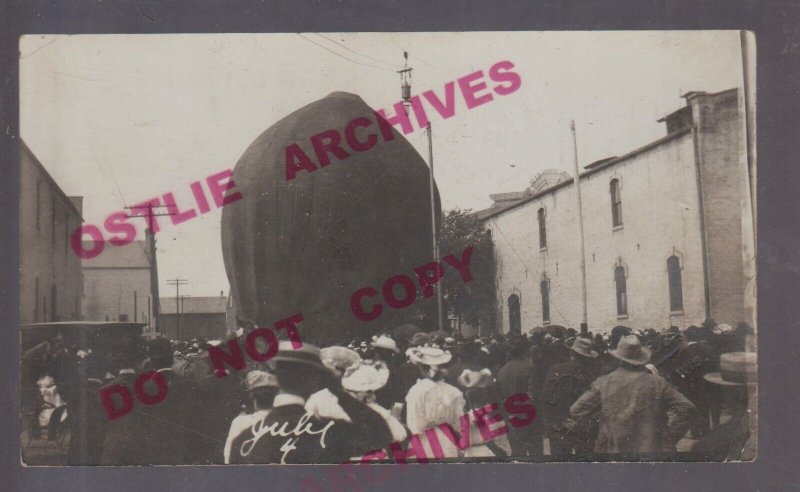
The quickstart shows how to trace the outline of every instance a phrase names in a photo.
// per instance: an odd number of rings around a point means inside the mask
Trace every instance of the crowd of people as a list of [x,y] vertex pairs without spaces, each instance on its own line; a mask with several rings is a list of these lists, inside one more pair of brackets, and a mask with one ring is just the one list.
[[[74,464],[134,465],[145,464],[344,463],[380,449],[391,463],[394,450],[416,448],[416,456],[537,461],[566,461],[608,459],[680,459],[680,452],[697,453],[705,460],[735,459],[730,450],[743,450],[749,444],[748,403],[755,393],[755,364],[751,329],[744,323],[735,328],[710,321],[700,326],[638,331],[619,325],[605,335],[546,327],[529,332],[466,337],[457,334],[417,332],[408,338],[388,331],[369,338],[321,348],[307,342],[298,348],[281,341],[277,355],[263,365],[250,361],[247,369],[218,378],[206,351],[220,340],[134,339],[104,355],[50,341],[33,355],[40,359],[37,385],[49,411],[67,407],[70,435],[68,463]],[[136,403],[132,412],[110,421],[97,395],[100,388],[121,384],[134,388],[136,376],[147,370],[161,372],[169,386],[168,397],[155,405]],[[507,426],[507,432],[487,438],[474,419],[462,419],[520,392],[529,396],[537,412],[535,423],[523,427]],[[745,354],[732,365],[720,366],[727,354]],[[449,434],[439,424],[449,424]]]

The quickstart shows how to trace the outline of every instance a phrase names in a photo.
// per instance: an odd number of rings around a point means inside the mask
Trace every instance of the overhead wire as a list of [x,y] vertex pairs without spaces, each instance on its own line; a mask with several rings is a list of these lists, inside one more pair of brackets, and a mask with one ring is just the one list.
[[[122,202],[124,207],[128,203],[125,197],[113,171],[109,169],[105,166],[104,162],[109,160],[107,151],[105,146],[101,145],[99,146],[104,158],[97,160],[95,156],[95,159],[99,164],[101,169],[112,179],[118,195]],[[97,130],[92,120],[89,116],[84,104],[78,104],[86,124],[90,131],[94,142],[101,141],[97,137]],[[74,56],[65,56],[65,60],[71,65],[77,75],[79,72],[79,65]],[[80,101],[78,84],[72,79],[72,88],[75,94],[75,99]]]
[[304,36],[300,33],[295,33],[300,37],[305,40],[335,55],[352,63],[369,68],[386,71],[394,73],[397,71],[392,69],[364,63],[354,60],[343,55],[323,45],[318,43],[311,39]]
[[386,65],[392,67],[396,70],[402,68],[402,66],[397,64],[393,64],[381,61],[371,56],[357,51],[350,48],[342,43],[340,43],[335,40],[324,35],[320,33],[312,33],[327,40],[357,55],[362,56],[369,59],[374,62]]
[[20,60],[26,59],[31,57],[39,51],[44,48],[54,43],[60,38],[56,34],[55,38],[48,42],[38,47],[31,52],[24,56],[20,56]]

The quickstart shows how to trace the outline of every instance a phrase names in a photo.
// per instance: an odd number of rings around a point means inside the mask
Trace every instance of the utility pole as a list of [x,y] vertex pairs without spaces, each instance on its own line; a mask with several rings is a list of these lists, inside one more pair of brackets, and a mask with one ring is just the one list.
[[582,200],[580,184],[580,172],[578,160],[578,154],[576,133],[574,120],[571,120],[570,127],[573,139],[574,169],[574,180],[576,196],[578,233],[580,250],[579,255],[579,261],[581,273],[582,321],[580,327],[581,336],[588,336],[587,305],[586,268],[585,259],[585,249],[582,210]]
[[[432,130],[431,123],[428,121],[427,128],[430,173],[429,178],[431,213],[432,240],[433,244],[433,261],[438,263],[440,259],[440,254],[437,233],[437,222],[435,202],[434,162],[433,158],[432,135]],[[435,287],[437,295],[437,315],[438,329],[443,330],[444,323],[443,308],[443,284],[439,283]]]
[[180,309],[180,285],[188,285],[188,280],[176,277],[175,279],[166,280],[168,285],[174,285],[176,288],[176,295],[175,299],[176,303],[176,338],[180,340],[182,337]]
[[[430,170],[429,179],[431,214],[432,244],[433,261],[439,262],[439,248],[437,230],[437,222],[435,200],[435,191],[434,168],[432,140],[432,128],[429,120],[426,126],[428,141],[428,153]],[[405,60],[404,68],[396,72],[400,74],[401,80],[401,95],[406,113],[406,115],[411,104],[411,87],[410,83],[411,77],[412,67],[408,67],[408,53],[404,51],[403,55]],[[444,330],[443,295],[442,283],[438,283],[434,288],[437,294],[437,326],[439,330]]]
[[[153,221],[153,217],[164,216],[172,216],[173,212],[163,213],[154,213],[152,208],[165,208],[167,206],[155,205],[147,203],[147,215],[128,215],[128,217],[141,217],[146,218],[146,225],[145,234],[147,246],[147,255],[149,264],[151,297],[153,300],[151,308],[153,312],[148,312],[148,316],[150,316],[152,321],[148,320],[153,332],[158,332],[159,309],[160,305],[159,300],[158,275],[157,271],[156,248],[155,234],[152,229]],[[126,206],[125,209],[132,210],[146,208]]]
[[185,312],[185,298],[188,297],[192,297],[183,294],[179,297],[181,297],[180,304],[180,314],[179,316],[181,328],[183,327],[183,315]]

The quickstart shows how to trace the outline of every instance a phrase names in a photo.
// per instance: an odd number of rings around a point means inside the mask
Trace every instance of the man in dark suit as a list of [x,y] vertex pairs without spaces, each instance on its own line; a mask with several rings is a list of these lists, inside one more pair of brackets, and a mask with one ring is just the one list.
[[105,384],[102,379],[106,371],[105,360],[103,356],[86,352],[79,353],[77,364],[80,379],[75,401],[68,402],[72,420],[71,434],[67,461],[68,465],[97,465],[101,463],[102,455],[102,448],[108,424],[108,418],[98,395],[100,390]]
[[[592,350],[592,341],[586,338],[576,338],[571,347],[570,360],[552,367],[545,378],[545,384],[541,400],[541,409],[550,444],[551,455],[554,460],[562,461],[586,458],[593,448],[597,432],[597,421],[599,417],[599,406],[596,412],[576,423],[570,419],[570,407],[591,385],[598,376],[600,368],[597,351]],[[571,456],[574,448],[576,456]]]
[[[101,465],[143,465],[149,463],[147,444],[144,432],[145,422],[141,415],[134,411],[109,421],[103,445]],[[110,360],[118,365],[118,375],[102,388],[107,389],[121,385],[133,391],[136,378],[136,373],[134,369],[138,361],[135,352],[128,347],[120,347],[112,351]],[[107,414],[102,417],[108,418]]]
[[[138,401],[132,413],[138,413],[145,423],[143,431],[147,442],[147,451],[149,464],[188,464],[189,451],[192,446],[192,436],[203,435],[203,429],[198,429],[193,421],[194,417],[190,411],[192,399],[196,396],[191,381],[175,373],[172,368],[174,361],[171,343],[165,338],[155,338],[148,344],[148,355],[151,366],[158,374],[166,380],[168,391],[166,396],[163,400],[151,405],[143,405]],[[151,393],[153,388],[146,388],[146,392]]]
[[198,370],[188,377],[193,394],[188,404],[193,433],[188,436],[191,445],[188,450],[187,463],[194,464],[224,464],[224,448],[231,422],[241,412],[246,396],[240,380],[245,371],[229,373],[225,378],[217,378],[213,370],[213,366],[207,356],[199,356],[193,360],[193,367],[203,367],[205,370]]
[[[274,359],[275,371],[280,387],[280,393],[274,398],[273,409],[264,417],[233,440],[230,463],[279,463],[286,464],[309,463],[342,463],[371,451],[388,447],[392,440],[388,426],[380,415],[342,390],[339,380],[320,362],[319,348],[308,344],[296,349],[288,342],[280,342],[278,355]],[[320,417],[306,412],[304,405],[309,396],[326,387],[338,400],[338,404],[349,419]]]
[[[502,366],[497,374],[497,383],[499,388],[501,401],[513,395],[528,392],[533,377],[531,363],[528,357],[530,353],[530,345],[527,338],[522,335],[516,335],[509,340],[511,348],[509,352],[510,360]],[[540,422],[533,422],[533,424],[519,428],[510,425],[508,437],[513,457],[532,457],[536,459],[541,458],[543,454],[543,444]],[[538,395],[532,395],[535,399]]]

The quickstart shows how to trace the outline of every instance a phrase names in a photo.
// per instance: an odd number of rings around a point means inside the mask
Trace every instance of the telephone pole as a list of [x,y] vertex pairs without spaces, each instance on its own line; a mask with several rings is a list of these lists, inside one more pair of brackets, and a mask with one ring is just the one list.
[[[147,203],[147,214],[143,215],[128,215],[128,217],[141,217],[146,218],[146,225],[145,234],[147,246],[147,255],[149,264],[150,278],[151,297],[153,301],[151,306],[152,312],[147,314],[150,317],[147,322],[152,323],[151,331],[155,332],[159,332],[159,311],[160,303],[158,281],[158,276],[156,254],[156,247],[155,234],[152,229],[153,221],[153,217],[164,216],[172,216],[173,212],[163,213],[154,213],[153,208],[167,208],[166,206],[158,205]],[[130,210],[146,208],[145,207],[137,207],[125,206],[124,208]]]
[[[437,222],[435,200],[434,164],[433,160],[432,128],[429,120],[426,126],[428,141],[428,153],[430,170],[429,179],[431,214],[432,246],[433,261],[439,262],[439,250],[437,230]],[[406,113],[408,115],[408,109],[411,105],[411,73],[414,69],[408,66],[408,53],[404,51],[405,64],[403,69],[396,71],[400,74],[401,80],[401,95]],[[443,291],[442,284],[440,283],[434,286],[437,296],[437,326],[439,330],[444,330],[443,295]]]
[[182,339],[181,320],[181,314],[180,303],[181,299],[180,292],[180,285],[188,285],[188,280],[176,277],[175,279],[166,280],[168,285],[174,285],[176,288],[176,295],[175,299],[176,303],[176,339]]
[[[428,139],[429,161],[430,171],[429,180],[431,211],[431,221],[433,249],[433,261],[438,263],[440,259],[440,254],[437,233],[437,222],[435,202],[434,159],[433,161],[432,130],[431,124],[429,121],[426,127]],[[443,308],[443,284],[440,283],[435,286],[437,297],[437,321],[439,330],[443,330],[444,323]]]

